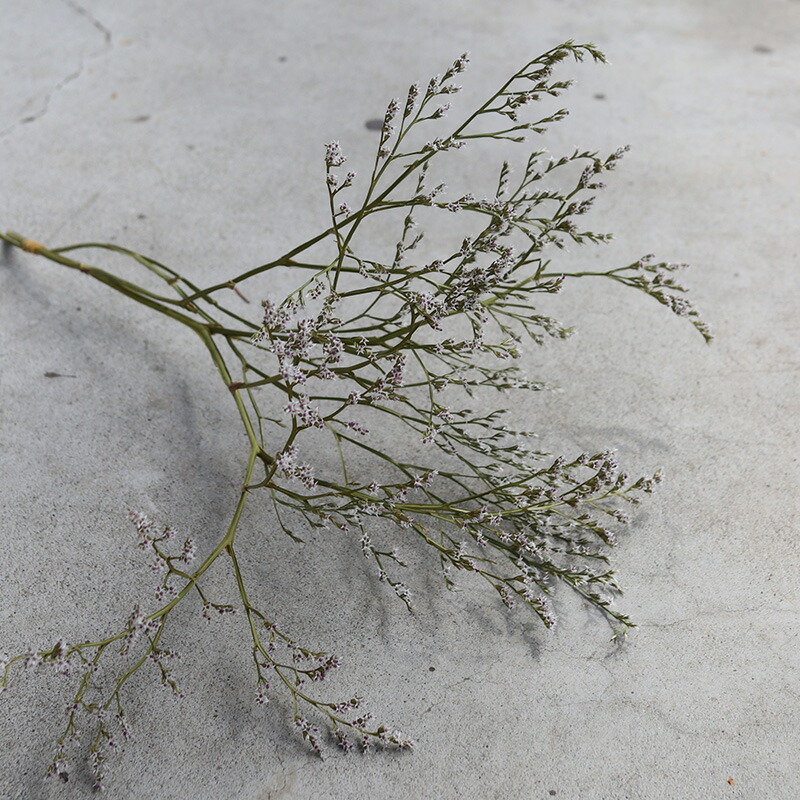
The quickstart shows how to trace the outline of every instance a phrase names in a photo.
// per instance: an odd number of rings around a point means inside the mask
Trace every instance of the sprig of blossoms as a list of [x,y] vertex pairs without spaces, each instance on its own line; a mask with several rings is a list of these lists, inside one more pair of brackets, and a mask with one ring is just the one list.
[[[456,77],[468,66],[466,53],[429,82],[411,84],[406,99],[392,99],[383,117],[372,170],[361,203],[336,197],[353,186],[357,173],[337,171],[346,161],[338,140],[325,145],[324,165],[331,220],[323,230],[278,258],[202,290],[167,265],[116,245],[85,245],[129,257],[164,282],[168,297],[80,261],[13,233],[0,235],[5,242],[82,272],[192,330],[202,341],[233,400],[247,447],[241,490],[230,522],[198,560],[195,539],[157,525],[141,512],[130,512],[138,548],[148,554],[148,568],[158,576],[154,609],[133,602],[131,614],[105,639],[28,649],[0,662],[0,691],[15,672],[50,672],[77,682],[48,775],[65,781],[69,775],[67,749],[90,727],[89,761],[96,789],[105,787],[107,761],[131,732],[122,704],[128,677],[148,663],[166,688],[183,697],[175,672],[178,655],[163,642],[176,606],[197,600],[203,616],[246,617],[257,704],[288,707],[277,698],[285,691],[298,736],[322,755],[327,725],[334,744],[346,752],[378,746],[411,749],[413,740],[388,726],[376,724],[358,696],[346,701],[321,700],[311,689],[328,681],[341,664],[336,656],[303,647],[256,606],[237,558],[237,535],[249,497],[260,490],[269,494],[275,513],[268,531],[281,530],[294,539],[310,530],[352,536],[382,585],[411,610],[414,596],[413,580],[401,579],[397,537],[416,537],[449,590],[461,572],[484,580],[505,607],[525,606],[549,629],[557,625],[557,586],[566,586],[605,615],[619,639],[634,623],[613,604],[621,590],[609,558],[632,507],[658,486],[661,473],[630,479],[609,450],[553,458],[533,448],[531,432],[513,429],[506,415],[507,402],[474,404],[476,391],[542,391],[547,384],[527,378],[520,368],[524,343],[567,338],[573,329],[536,310],[539,294],[557,294],[566,281],[597,276],[642,291],[694,325],[708,341],[711,334],[675,276],[684,266],[647,258],[603,272],[563,272],[550,264],[567,245],[602,245],[611,235],[582,228],[604,183],[599,178],[615,169],[627,146],[606,155],[580,150],[557,156],[538,148],[516,169],[505,160],[491,186],[452,195],[437,172],[443,152],[459,151],[472,140],[522,142],[566,118],[565,108],[526,118],[539,99],[559,97],[570,85],[553,74],[565,59],[605,59],[593,45],[568,41],[529,61],[461,123],[445,127]],[[298,277],[295,289],[284,299],[264,298],[260,320],[252,321],[220,296],[230,290],[243,299],[241,284],[282,267]],[[223,554],[233,576],[234,603],[207,597],[204,574]],[[369,229],[373,221],[401,210],[402,225],[391,247]],[[426,258],[421,258],[422,216],[442,213],[446,223],[428,231]],[[450,235],[453,212],[470,228],[468,235]],[[104,693],[97,676],[102,664],[113,687]]]

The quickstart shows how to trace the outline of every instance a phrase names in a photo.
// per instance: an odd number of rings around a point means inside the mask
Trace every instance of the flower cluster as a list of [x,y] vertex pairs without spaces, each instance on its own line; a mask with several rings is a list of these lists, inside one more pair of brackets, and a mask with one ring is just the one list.
[[[503,161],[496,185],[450,196],[445,181],[434,178],[444,152],[459,150],[474,139],[521,142],[565,118],[564,108],[530,121],[522,118],[538,100],[560,96],[570,85],[552,75],[567,58],[605,60],[596,47],[569,41],[531,60],[461,123],[444,130],[457,75],[469,64],[466,53],[426,84],[412,83],[405,100],[393,99],[384,113],[373,166],[360,202],[341,200],[340,193],[353,187],[357,173],[336,171],[346,162],[338,140],[326,145],[324,158],[330,217],[322,231],[283,255],[221,283],[202,289],[164,264],[116,245],[86,245],[129,257],[164,282],[168,297],[71,258],[15,234],[0,234],[3,241],[101,280],[105,285],[187,327],[200,337],[232,399],[248,444],[241,490],[230,521],[200,562],[194,540],[130,511],[138,542],[158,580],[155,608],[148,613],[137,604],[116,631],[103,639],[29,650],[0,662],[0,690],[7,687],[12,671],[50,671],[78,682],[48,775],[67,780],[67,749],[87,722],[94,729],[88,755],[96,789],[105,786],[107,760],[130,731],[121,703],[129,677],[146,663],[154,665],[163,685],[183,697],[173,671],[178,655],[163,643],[173,609],[195,598],[205,619],[242,612],[250,639],[256,703],[278,705],[279,691],[287,694],[295,727],[312,751],[322,754],[327,726],[334,744],[346,752],[358,745],[410,749],[414,743],[402,733],[375,723],[359,697],[339,703],[318,698],[316,692],[340,666],[337,656],[304,648],[255,605],[237,557],[237,535],[249,496],[264,490],[274,505],[273,528],[299,541],[310,529],[352,536],[382,584],[411,610],[414,580],[401,580],[398,538],[417,540],[450,590],[460,572],[484,581],[505,607],[526,606],[548,629],[557,624],[557,587],[567,587],[604,614],[619,638],[634,624],[613,605],[620,590],[609,556],[633,507],[661,481],[660,473],[633,479],[621,470],[612,451],[553,458],[530,447],[531,433],[511,427],[503,403],[485,403],[485,391],[541,391],[546,384],[526,378],[519,365],[524,340],[564,339],[573,330],[537,310],[538,294],[556,294],[567,280],[598,277],[642,291],[694,325],[708,341],[711,334],[675,277],[682,265],[645,259],[603,272],[563,272],[550,265],[558,251],[570,245],[603,244],[610,235],[583,229],[582,223],[604,186],[600,176],[615,169],[627,147],[605,156],[581,149],[556,157],[537,149],[517,173]],[[283,300],[264,299],[261,319],[250,320],[219,296],[253,278],[280,267],[298,276],[296,288]],[[204,574],[223,555],[233,574],[234,603],[215,602],[207,596]],[[389,247],[370,227],[373,221],[401,211],[397,243]],[[451,235],[450,214],[456,213],[470,234]],[[423,231],[417,218],[433,219],[442,212],[446,222]],[[105,664],[113,688],[103,690],[95,675]],[[117,650],[125,663],[116,668],[107,653]]]
[[276,461],[278,468],[287,478],[300,481],[306,489],[314,489],[317,485],[310,464],[297,464],[297,448],[293,445],[288,445],[284,451],[276,457]]

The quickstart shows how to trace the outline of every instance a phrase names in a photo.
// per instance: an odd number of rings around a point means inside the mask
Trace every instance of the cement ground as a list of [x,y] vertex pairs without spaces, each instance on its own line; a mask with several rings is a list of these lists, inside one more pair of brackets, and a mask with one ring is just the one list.
[[[514,409],[518,421],[539,432],[543,448],[568,454],[614,446],[631,472],[665,469],[664,489],[641,507],[617,554],[624,600],[640,628],[621,649],[611,646],[605,624],[562,594],[562,625],[550,635],[523,615],[506,616],[481,586],[466,580],[459,594],[447,594],[421,567],[412,579],[420,599],[417,614],[409,617],[359,560],[357,543],[319,538],[302,548],[275,535],[267,506],[247,516],[242,550],[257,600],[303,641],[339,652],[346,664],[327,688],[337,698],[362,690],[378,714],[417,738],[415,753],[312,757],[291,728],[289,705],[255,706],[246,632],[240,618],[203,625],[198,613],[182,615],[173,633],[187,699],[174,701],[150,673],[132,681],[127,706],[137,737],[109,762],[110,797],[147,798],[525,800],[760,800],[798,797],[799,612],[800,276],[800,3],[796,0],[534,0],[409,2],[230,0],[118,3],[108,0],[0,0],[0,225],[44,242],[113,241],[153,255],[205,284],[227,278],[303,240],[326,224],[322,143],[339,138],[354,168],[366,171],[376,137],[365,125],[413,80],[429,78],[465,49],[473,55],[461,103],[480,100],[528,58],[567,38],[595,41],[612,64],[564,69],[579,82],[564,101],[573,114],[545,143],[552,150],[633,148],[590,216],[592,225],[617,234],[612,246],[565,256],[598,267],[628,263],[646,252],[694,265],[685,279],[718,337],[710,348],[686,325],[649,299],[617,286],[575,282],[551,308],[580,331],[572,340],[525,352],[527,371],[562,387]],[[239,434],[228,396],[193,337],[84,278],[30,255],[5,251],[0,266],[0,656],[113,631],[149,590],[125,515],[130,506],[194,534],[202,551],[218,540],[242,477]],[[67,785],[42,781],[68,698],[68,682],[25,674],[0,699],[0,797],[79,798],[91,792],[88,771],[78,766]],[[496,168],[463,152],[464,178],[485,186]],[[230,576],[220,569],[211,582],[221,598],[230,592]],[[273,291],[288,289],[293,276],[283,275]]]

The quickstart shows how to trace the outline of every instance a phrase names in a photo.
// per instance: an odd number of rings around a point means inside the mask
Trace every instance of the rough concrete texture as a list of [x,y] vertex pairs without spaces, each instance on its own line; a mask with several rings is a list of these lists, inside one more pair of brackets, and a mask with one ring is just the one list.
[[[413,617],[375,579],[351,539],[317,537],[301,548],[275,534],[267,505],[249,509],[240,550],[255,598],[302,641],[340,653],[346,663],[327,688],[337,698],[361,690],[377,714],[417,738],[415,753],[313,757],[294,733],[283,698],[258,708],[243,619],[203,623],[198,612],[182,614],[169,642],[183,653],[184,701],[173,700],[150,673],[133,680],[127,702],[137,738],[109,763],[110,794],[119,798],[417,798],[634,799],[797,798],[800,610],[798,530],[798,358],[800,1],[539,0],[402,2],[232,0],[118,3],[107,0],[0,0],[0,224],[47,243],[110,240],[156,256],[205,284],[228,277],[308,237],[326,223],[321,143],[339,138],[355,168],[366,169],[376,141],[365,125],[413,80],[436,74],[466,48],[473,54],[461,107],[486,95],[528,58],[565,39],[593,40],[610,55],[611,65],[564,69],[580,81],[565,101],[573,115],[545,141],[549,149],[634,147],[591,214],[592,225],[617,234],[611,246],[566,255],[597,267],[626,263],[646,252],[695,265],[686,280],[718,337],[712,346],[650,299],[613,285],[575,282],[551,306],[579,335],[525,354],[529,373],[561,385],[561,393],[537,395],[514,413],[550,450],[569,454],[611,446],[631,472],[665,469],[664,490],[642,505],[616,556],[628,610],[639,631],[619,650],[608,643],[608,626],[562,592],[560,628],[549,634],[523,614],[508,615],[477,581],[450,595],[421,566],[410,579],[420,599]],[[110,632],[150,590],[124,513],[133,506],[195,534],[200,549],[212,547],[231,511],[243,469],[239,425],[201,345],[189,334],[83,277],[16,251],[4,254],[0,271],[1,655]],[[79,798],[90,793],[88,771],[78,767],[67,785],[42,781],[68,698],[66,681],[25,674],[0,699],[0,797]],[[496,166],[463,152],[464,175],[486,187]],[[209,579],[221,596],[231,596],[231,577],[220,567]],[[276,293],[293,285],[284,273]]]

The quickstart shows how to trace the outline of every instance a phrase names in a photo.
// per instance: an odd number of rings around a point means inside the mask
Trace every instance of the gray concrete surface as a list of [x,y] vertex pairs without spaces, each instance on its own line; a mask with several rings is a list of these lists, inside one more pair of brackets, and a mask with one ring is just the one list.
[[[360,689],[378,714],[417,738],[414,754],[313,758],[290,729],[287,706],[255,707],[242,620],[203,625],[198,614],[184,614],[173,643],[183,654],[184,702],[171,699],[151,676],[133,681],[128,703],[137,738],[109,763],[111,794],[120,798],[352,799],[365,798],[654,800],[797,798],[800,611],[798,528],[800,209],[800,1],[537,0],[406,2],[153,2],[0,0],[0,224],[45,242],[111,240],[157,256],[205,283],[227,277],[312,234],[325,217],[320,144],[339,138],[355,166],[370,158],[375,136],[363,125],[410,82],[437,73],[465,48],[473,53],[463,101],[481,97],[526,59],[566,38],[595,41],[612,59],[609,67],[580,67],[568,124],[547,141],[550,148],[634,146],[591,218],[618,236],[613,246],[581,255],[593,265],[625,263],[648,251],[695,265],[687,280],[718,336],[712,347],[653,302],[609,285],[575,284],[552,309],[579,328],[579,336],[526,355],[529,372],[560,384],[561,394],[538,396],[517,414],[555,452],[614,446],[631,471],[663,467],[669,481],[643,506],[617,555],[627,609],[641,626],[623,649],[613,649],[603,624],[562,594],[563,624],[550,635],[522,615],[506,616],[478,584],[448,595],[421,571],[412,580],[420,594],[419,613],[409,617],[360,564],[352,541],[319,539],[301,549],[272,535],[267,507],[252,509],[246,521],[246,564],[259,601],[301,639],[341,654],[346,663],[329,688],[338,697]],[[130,505],[195,533],[200,548],[212,546],[230,510],[241,472],[237,421],[194,339],[86,279],[16,252],[0,266],[0,596],[0,655],[105,633],[123,619],[148,585],[124,515]],[[0,797],[62,798],[88,795],[87,774],[78,769],[66,786],[42,781],[67,698],[66,683],[27,675],[0,698]],[[219,569],[213,584],[229,593],[230,578]],[[476,180],[490,173],[472,163]]]

